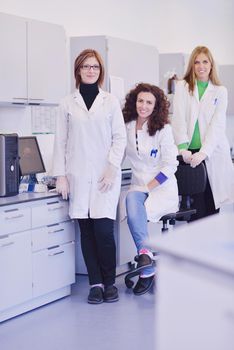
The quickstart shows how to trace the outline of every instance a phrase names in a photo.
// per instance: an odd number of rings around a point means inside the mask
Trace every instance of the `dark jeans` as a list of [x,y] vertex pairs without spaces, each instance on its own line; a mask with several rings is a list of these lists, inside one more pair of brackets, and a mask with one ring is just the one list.
[[88,272],[89,280],[90,285],[103,283],[106,287],[115,283],[116,267],[116,247],[114,237],[114,220],[108,218],[94,219],[88,218],[86,219],[78,219],[81,235],[81,246],[83,255]]
[[[192,221],[211,215],[218,213],[220,209],[215,209],[215,206],[213,196],[210,185],[208,177],[207,176],[207,180],[206,187],[204,193],[202,193],[195,195],[191,196],[192,201],[191,206],[193,208],[197,210],[196,214],[195,214],[191,217],[190,221]],[[200,150],[191,150],[192,153],[198,152]],[[205,162],[203,162],[205,166],[206,168]]]

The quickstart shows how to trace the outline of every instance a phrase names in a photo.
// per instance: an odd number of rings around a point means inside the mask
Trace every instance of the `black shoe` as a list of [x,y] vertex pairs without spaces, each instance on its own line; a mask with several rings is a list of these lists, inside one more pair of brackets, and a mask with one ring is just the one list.
[[137,268],[152,264],[152,260],[148,254],[140,254],[138,257],[138,259]]
[[154,281],[154,275],[152,276],[144,278],[140,277],[139,277],[138,281],[133,289],[133,293],[136,295],[140,295],[144,294],[150,290],[153,285]]
[[116,286],[110,285],[112,286],[108,286],[104,288],[104,301],[107,302],[114,302],[119,300],[118,290]]
[[103,289],[101,287],[97,286],[96,287],[92,287],[90,290],[88,297],[88,303],[93,304],[101,304],[103,301]]

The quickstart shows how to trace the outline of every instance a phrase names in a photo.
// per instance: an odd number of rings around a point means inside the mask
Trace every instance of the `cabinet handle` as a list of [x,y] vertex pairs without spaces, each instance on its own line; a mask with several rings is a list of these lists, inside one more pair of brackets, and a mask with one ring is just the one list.
[[10,246],[14,244],[14,242],[8,242],[10,243],[6,243],[2,245],[0,245],[0,248],[6,247]]
[[65,207],[62,205],[54,208],[49,208],[48,211],[53,211],[62,209]]
[[48,234],[50,234],[64,231],[64,229],[57,229],[59,230],[49,231],[48,230]]
[[10,238],[8,237],[10,236],[6,234],[1,236],[0,235],[0,239]]
[[13,97],[13,100],[26,100],[27,102],[27,98],[21,97]]
[[53,256],[61,254],[65,253],[63,252],[65,251],[60,251],[52,254],[48,254],[48,256]]
[[5,217],[5,220],[17,219],[25,216],[23,214],[19,214],[19,215],[9,217]]

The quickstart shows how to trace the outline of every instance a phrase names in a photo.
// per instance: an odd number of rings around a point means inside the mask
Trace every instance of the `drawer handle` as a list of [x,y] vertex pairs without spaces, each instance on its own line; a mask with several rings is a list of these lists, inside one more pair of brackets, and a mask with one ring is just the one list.
[[48,234],[56,233],[64,231],[64,229],[57,229],[59,230],[49,231],[48,230]]
[[23,214],[19,214],[19,215],[9,217],[5,217],[5,221],[6,220],[16,219],[21,218],[25,216]]
[[0,246],[0,248],[2,248],[10,246],[14,244],[14,242],[8,242],[10,243],[6,243]]
[[65,207],[62,205],[54,208],[49,208],[48,211],[53,211],[62,209]]
[[9,238],[9,235],[7,234],[0,236],[0,240],[1,239]]
[[52,254],[48,254],[48,256],[52,256],[59,255],[64,253],[64,251],[60,251]]

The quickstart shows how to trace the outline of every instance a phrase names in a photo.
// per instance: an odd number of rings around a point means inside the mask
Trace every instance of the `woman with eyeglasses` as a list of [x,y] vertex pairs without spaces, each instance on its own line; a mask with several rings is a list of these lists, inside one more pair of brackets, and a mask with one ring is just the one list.
[[131,165],[132,175],[131,185],[125,199],[123,197],[123,205],[126,209],[128,226],[136,246],[139,258],[137,268],[142,268],[137,282],[133,289],[133,293],[138,296],[144,294],[150,290],[153,284],[155,272],[154,267],[151,266],[153,259],[152,253],[147,246],[148,232],[148,221],[157,222],[164,215],[170,212],[176,212],[178,209],[178,190],[175,175],[178,163],[177,158],[177,149],[174,141],[171,127],[169,123],[168,112],[169,104],[166,97],[161,89],[156,86],[144,83],[140,83],[128,93],[123,111],[124,119],[126,124],[127,138],[126,156]]
[[118,291],[115,285],[116,263],[116,249],[114,237],[114,223],[121,185],[121,164],[126,144],[126,133],[122,113],[118,100],[111,94],[100,89],[104,79],[104,67],[102,59],[97,51],[90,49],[86,49],[79,54],[74,63],[74,74],[76,82],[76,90],[70,95],[64,98],[60,104],[55,136],[53,172],[57,177],[56,191],[65,199],[69,198],[69,214],[72,219],[78,219],[81,236],[81,246],[89,277],[90,287],[88,298],[88,304],[99,304],[103,302],[114,302],[118,300]]
[[183,80],[177,82],[174,96],[172,124],[175,140],[180,153],[183,157],[184,161],[194,167],[198,166],[203,161],[207,170],[207,185],[204,193],[198,194],[192,196],[192,205],[197,211],[191,220],[199,219],[219,212],[219,209],[223,204],[234,203],[234,168],[231,160],[230,151],[230,147],[225,132],[226,124],[227,92],[226,88],[219,82],[214,59],[209,49],[204,46],[198,46],[193,51],[190,57],[187,69]]

